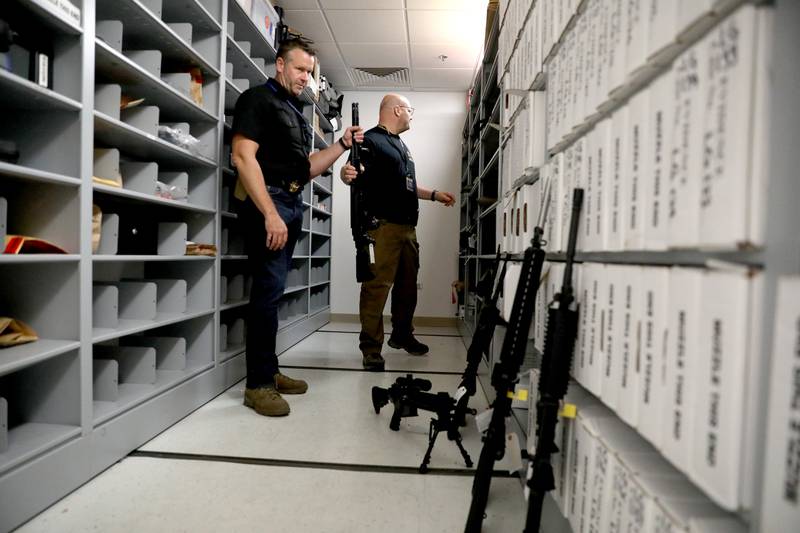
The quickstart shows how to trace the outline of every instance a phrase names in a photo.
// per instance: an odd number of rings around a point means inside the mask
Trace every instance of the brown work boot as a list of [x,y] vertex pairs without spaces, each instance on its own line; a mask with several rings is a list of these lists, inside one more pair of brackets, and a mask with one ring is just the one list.
[[395,338],[392,334],[387,342],[389,346],[395,349],[403,349],[409,353],[409,354],[419,356],[427,354],[429,350],[428,346],[418,341],[413,335],[410,335],[404,339]]
[[274,376],[275,385],[278,392],[284,394],[304,394],[308,388],[307,382],[291,378],[280,373],[276,373]]
[[260,387],[254,389],[246,388],[244,396],[244,405],[252,408],[259,414],[265,416],[284,416],[289,414],[290,410],[289,404],[285,401],[274,387]]
[[364,354],[362,362],[363,366],[366,370],[375,371],[384,371],[385,361],[380,354]]

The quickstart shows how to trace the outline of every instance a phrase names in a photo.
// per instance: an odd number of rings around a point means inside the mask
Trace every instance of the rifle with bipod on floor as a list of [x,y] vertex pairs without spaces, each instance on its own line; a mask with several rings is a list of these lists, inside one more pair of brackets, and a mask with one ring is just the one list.
[[411,374],[398,378],[394,384],[388,388],[372,387],[373,407],[376,413],[390,401],[394,404],[394,411],[390,423],[390,429],[398,431],[401,418],[417,416],[420,409],[436,413],[436,418],[432,419],[429,434],[429,444],[423,461],[419,468],[420,473],[427,472],[433,447],[439,432],[445,431],[449,440],[454,441],[459,449],[467,467],[473,466],[471,459],[461,443],[460,427],[466,426],[466,414],[476,414],[468,405],[470,398],[475,395],[477,387],[477,374],[481,358],[488,351],[495,328],[499,324],[505,324],[497,307],[497,303],[502,289],[507,262],[513,260],[507,256],[503,258],[498,247],[497,255],[493,267],[485,273],[478,285],[478,293],[483,302],[475,332],[467,352],[467,365],[454,397],[450,397],[446,392],[430,393],[431,381],[419,378],[414,378]]

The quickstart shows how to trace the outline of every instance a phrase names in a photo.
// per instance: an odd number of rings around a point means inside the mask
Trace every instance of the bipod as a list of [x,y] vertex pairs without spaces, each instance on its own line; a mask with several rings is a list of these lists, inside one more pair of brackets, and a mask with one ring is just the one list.
[[446,420],[441,420],[437,418],[432,418],[429,427],[429,443],[422,462],[419,468],[419,472],[423,474],[428,472],[428,465],[430,462],[432,451],[438,436],[441,431],[446,431],[449,439],[455,442],[468,468],[474,466],[468,453],[463,446],[462,442],[462,438],[458,430],[450,427]]

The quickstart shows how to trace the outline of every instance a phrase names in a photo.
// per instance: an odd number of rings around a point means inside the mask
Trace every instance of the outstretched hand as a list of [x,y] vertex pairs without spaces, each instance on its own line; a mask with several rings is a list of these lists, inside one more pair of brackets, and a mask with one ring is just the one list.
[[454,195],[448,192],[442,191],[436,191],[435,197],[435,201],[439,202],[443,204],[448,207],[454,205],[455,201]]

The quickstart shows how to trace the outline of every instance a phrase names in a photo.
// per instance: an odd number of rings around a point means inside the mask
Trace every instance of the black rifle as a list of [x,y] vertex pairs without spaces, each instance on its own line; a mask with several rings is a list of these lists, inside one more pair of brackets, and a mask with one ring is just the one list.
[[[475,395],[477,388],[476,384],[478,369],[482,355],[488,351],[497,324],[505,324],[496,305],[502,288],[507,265],[507,261],[502,261],[499,246],[495,263],[478,284],[478,294],[484,298],[482,309],[479,314],[477,325],[467,352],[467,366],[464,372],[455,396],[456,406],[454,415],[457,425],[466,426],[466,413],[475,414],[475,410],[469,409],[468,404],[470,398]],[[499,269],[499,278],[494,281]],[[503,263],[501,270],[500,266],[501,260]]]
[[515,294],[510,318],[498,362],[492,371],[491,382],[496,394],[489,426],[483,439],[483,445],[476,470],[472,490],[472,498],[464,533],[480,533],[489,492],[495,461],[502,459],[505,454],[505,419],[510,415],[515,386],[528,344],[528,336],[535,309],[535,303],[545,257],[542,238],[544,222],[549,204],[549,182],[545,182],[545,200],[539,218],[539,222],[535,228],[531,246],[526,249],[518,285]]
[[394,405],[394,410],[390,423],[390,430],[399,431],[401,418],[417,416],[419,410],[430,411],[436,414],[436,418],[431,419],[429,434],[429,444],[422,462],[419,468],[420,473],[427,473],[433,447],[440,432],[445,431],[449,440],[454,441],[461,453],[467,467],[472,467],[472,461],[462,444],[462,438],[453,414],[455,407],[456,401],[445,392],[433,393],[425,392],[430,390],[432,385],[430,381],[408,375],[398,378],[395,383],[387,389],[375,386],[372,389],[372,401],[376,415],[390,400]]
[[[369,214],[365,197],[364,186],[360,181],[362,163],[359,144],[353,139],[351,147],[350,162],[356,169],[357,177],[351,184],[350,199],[350,215],[351,229],[356,251],[356,278],[359,283],[374,279],[375,275],[371,267],[375,263],[374,250],[375,241],[367,232],[378,227],[377,219]],[[359,126],[359,116],[358,103],[352,103],[352,126]]]
[[545,494],[555,488],[553,471],[551,463],[551,454],[559,451],[555,443],[555,430],[558,419],[559,404],[566,394],[569,380],[569,376],[578,324],[578,312],[572,284],[572,274],[577,236],[579,217],[583,199],[583,190],[579,188],[574,190],[565,270],[561,290],[554,298],[554,302],[548,310],[548,324],[541,366],[538,390],[539,398],[537,405],[537,443],[533,463],[532,475],[526,483],[530,489],[527,516],[524,533],[539,532],[543,502]]

